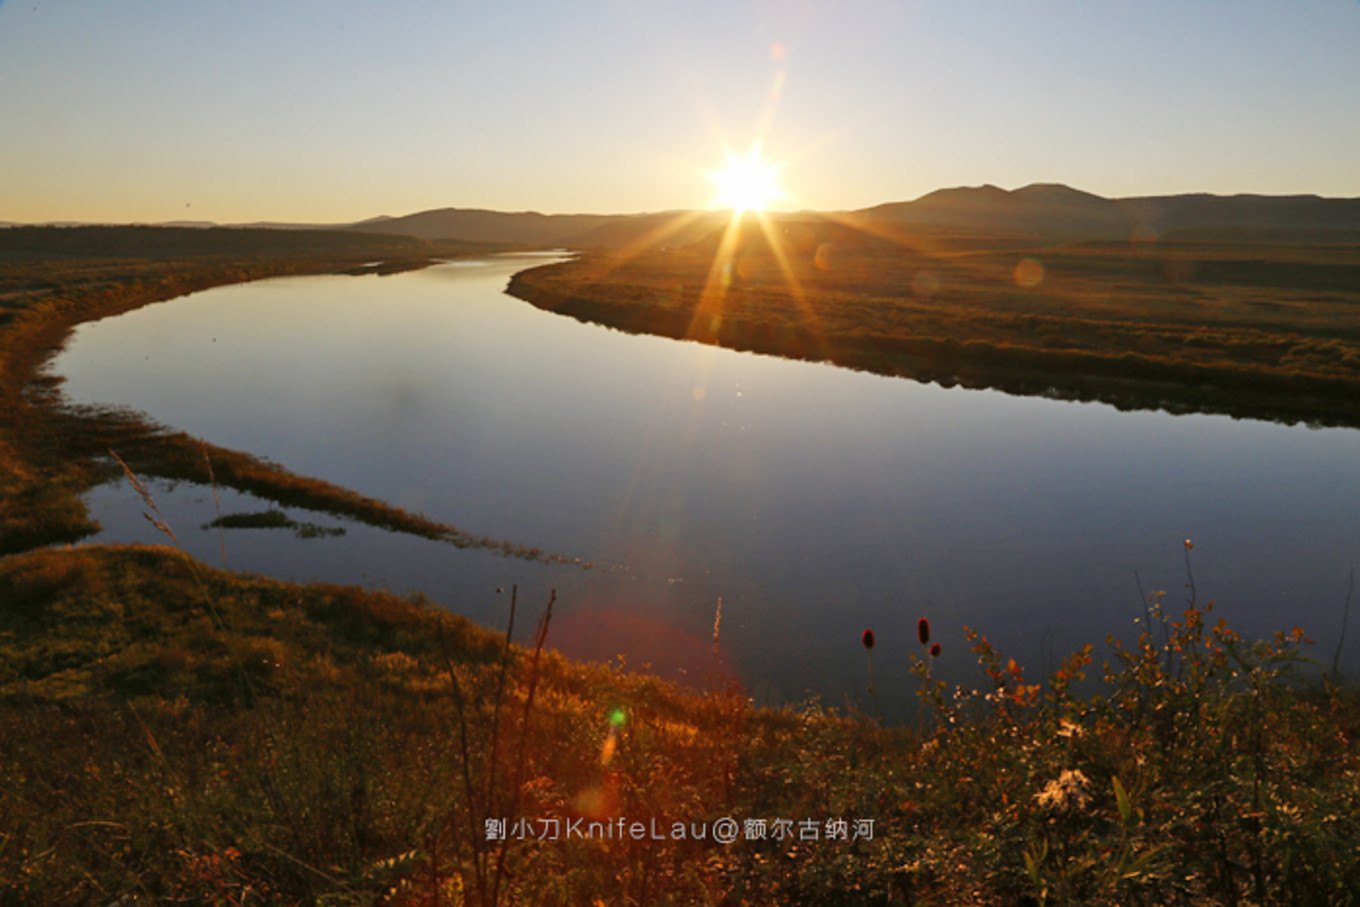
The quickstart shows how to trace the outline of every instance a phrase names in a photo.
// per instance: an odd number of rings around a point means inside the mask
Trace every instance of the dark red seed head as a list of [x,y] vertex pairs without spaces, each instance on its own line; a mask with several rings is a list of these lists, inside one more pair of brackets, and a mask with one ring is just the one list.
[[874,632],[870,629],[863,630],[862,639],[862,643],[866,649],[873,649],[875,642]]
[[942,649],[941,645],[937,642],[932,645],[930,649],[930,655],[933,657],[938,657],[941,653]]
[[930,644],[930,624],[928,618],[921,618],[918,622],[918,637],[920,642],[923,646]]

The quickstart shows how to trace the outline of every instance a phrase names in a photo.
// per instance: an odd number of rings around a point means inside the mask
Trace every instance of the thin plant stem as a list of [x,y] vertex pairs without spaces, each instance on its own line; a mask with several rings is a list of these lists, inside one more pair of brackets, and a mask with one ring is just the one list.
[[882,724],[882,715],[876,693],[872,653],[872,649],[867,650],[869,669],[869,683],[868,690],[873,701],[877,718],[880,724]]
[[464,699],[444,633],[444,623],[441,618],[438,625],[438,634],[442,653],[450,680],[458,719],[463,782],[471,846],[473,850],[473,869],[480,902],[486,904],[486,885],[483,848],[480,843],[484,840],[478,834],[474,787],[471,775],[471,760],[468,739],[468,729]]
[[[1187,603],[1189,609],[1197,609],[1197,592],[1192,570],[1190,554],[1194,547],[1191,539],[1186,539],[1183,547],[1187,577],[1187,586],[1189,590],[1189,596]],[[1198,657],[1193,636],[1188,641],[1189,652],[1182,651],[1177,669],[1176,676],[1178,680],[1183,674],[1187,657]],[[1171,653],[1168,651],[1168,672],[1170,665]]]
[[[1134,570],[1135,580],[1138,588],[1140,599],[1144,607],[1149,641],[1155,646],[1156,642],[1152,624],[1152,611],[1151,602],[1144,590],[1139,572]],[[1169,669],[1170,647],[1168,631],[1164,614],[1161,620],[1161,625],[1163,637],[1163,647],[1167,653]],[[1161,660],[1159,655],[1158,660],[1159,665]]]
[[1187,586],[1190,591],[1187,603],[1191,608],[1195,607],[1197,598],[1195,581],[1192,573],[1190,553],[1193,547],[1190,541],[1186,540],[1183,548],[1188,581]]
[[237,652],[237,645],[226,636],[229,629],[232,638],[239,637],[234,622],[224,618],[217,608],[199,569],[199,562],[188,553],[172,528],[162,515],[146,485],[140,481],[130,467],[113,449],[109,448],[108,453],[119,464],[125,475],[148,509],[142,514],[156,529],[166,535],[185,558],[191,575],[206,605],[215,630],[226,644],[242,687],[241,691],[247,703],[253,705],[258,701],[256,690]]
[[425,836],[426,848],[430,855],[431,890],[433,903],[433,907],[441,907],[442,903],[441,898],[439,868],[439,856],[437,836],[428,832]]
[[928,687],[930,682],[930,667],[928,649],[926,654],[923,658],[923,663],[924,667],[922,677],[922,684],[918,696],[917,736],[920,737],[924,734],[924,710]]
[[322,878],[341,889],[350,894],[358,894],[355,889],[345,883],[341,880],[291,855],[274,845],[266,841],[261,845],[292,863]]
[[510,607],[506,638],[495,694],[491,735],[491,742],[486,797],[485,801],[489,811],[494,807],[496,765],[498,756],[498,741],[499,723],[505,683],[511,651],[511,643],[514,629],[517,603],[517,585],[512,584]]
[[[531,715],[539,678],[539,662],[546,639],[557,594],[553,588],[548,602],[536,628],[533,654],[529,671],[529,684],[527,689],[522,721],[520,742],[514,774],[511,780],[511,800],[506,819],[507,828],[513,824],[517,817],[521,784],[526,758]],[[494,874],[491,881],[491,904],[498,903],[501,881],[505,874],[504,864],[508,846],[508,835],[504,835],[500,841]]]
[[1146,629],[1150,636],[1152,632],[1152,620],[1151,607],[1143,588],[1139,572],[1135,569],[1134,574],[1140,598],[1140,602],[1144,608],[1146,625]]
[[227,569],[227,562],[225,544],[225,536],[220,505],[220,500],[213,469],[206,442],[201,440],[200,442],[212,492],[216,516],[216,521],[219,532],[219,538],[223,570]]
[[1355,567],[1353,564],[1350,569],[1348,588],[1344,603],[1342,623],[1340,637],[1333,658],[1331,672],[1333,682],[1337,681],[1340,658],[1346,635],[1349,613],[1355,582]]

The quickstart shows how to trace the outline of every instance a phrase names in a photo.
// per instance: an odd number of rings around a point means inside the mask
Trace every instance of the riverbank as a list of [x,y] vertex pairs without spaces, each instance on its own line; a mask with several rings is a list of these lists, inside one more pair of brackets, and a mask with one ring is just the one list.
[[[22,903],[206,900],[228,903],[704,903],[985,904],[1044,903],[1337,903],[1360,884],[1360,701],[1353,690],[1290,680],[1300,634],[1250,643],[1198,608],[1127,646],[1117,645],[1102,672],[1086,648],[1064,660],[1042,686],[980,636],[927,641],[971,648],[991,680],[986,689],[951,691],[929,676],[929,647],[878,642],[875,657],[912,661],[923,714],[916,727],[883,728],[871,717],[806,706],[755,710],[740,689],[716,673],[703,693],[603,665],[570,662],[550,652],[552,603],[518,601],[519,626],[539,620],[536,642],[522,648],[420,599],[325,584],[300,585],[214,570],[166,547],[84,546],[0,558],[0,901]],[[1076,692],[1086,674],[1105,679],[1098,696]]]
[[516,274],[507,292],[538,307],[626,331],[691,340],[790,358],[820,360],[886,375],[1028,395],[1106,402],[1122,409],[1211,412],[1291,423],[1360,426],[1360,251],[1353,246],[1231,242],[1091,243],[1052,247],[1018,246],[1012,238],[976,238],[955,245],[908,235],[877,236],[828,221],[783,223],[772,241],[750,222],[730,239],[626,254],[602,252]]
[[138,474],[231,487],[286,506],[303,507],[434,540],[542,562],[581,564],[578,559],[460,530],[323,481],[300,476],[249,454],[213,446],[123,410],[68,407],[60,401],[59,378],[43,373],[44,365],[58,352],[76,325],[217,286],[272,277],[328,273],[383,275],[427,266],[437,259],[502,251],[504,246],[470,243],[433,243],[413,238],[313,231],[110,228],[14,228],[0,232],[0,554],[83,538],[99,528],[88,520],[79,495],[122,472],[108,455],[112,449]]

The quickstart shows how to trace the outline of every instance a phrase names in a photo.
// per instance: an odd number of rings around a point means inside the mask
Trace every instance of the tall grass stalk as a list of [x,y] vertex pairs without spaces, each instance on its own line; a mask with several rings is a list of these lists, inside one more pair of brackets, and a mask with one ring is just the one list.
[[[512,584],[510,605],[506,637],[496,687],[491,731],[490,764],[494,766],[497,762],[498,752],[500,719],[504,688],[510,658],[512,641],[515,623],[517,603],[517,584]],[[487,778],[486,804],[493,804],[495,799],[495,771],[490,771]]]
[[862,642],[867,652],[869,671],[869,682],[868,691],[874,703],[875,713],[880,724],[882,723],[882,716],[877,697],[872,654],[875,641],[873,630],[866,629],[862,635]]
[[1191,567],[1191,562],[1190,553],[1194,548],[1193,540],[1187,539],[1184,542],[1184,554],[1187,577],[1186,587],[1189,591],[1187,601],[1187,605],[1192,608],[1196,606],[1197,596],[1196,586]]
[[200,439],[200,443],[212,493],[214,503],[216,522],[218,530],[222,565],[224,570],[227,569],[227,563],[224,526],[222,520],[219,495],[211,460],[206,442]]
[[[556,597],[553,589],[535,632],[533,652],[528,669],[524,708],[521,719],[519,744],[513,772],[506,780],[509,790],[509,801],[502,810],[497,795],[497,778],[499,771],[499,721],[507,687],[508,670],[517,599],[517,586],[512,586],[511,614],[494,693],[491,741],[481,768],[487,777],[480,796],[474,777],[474,760],[470,740],[467,697],[459,680],[441,621],[438,632],[441,651],[453,694],[458,730],[465,819],[476,903],[485,907],[499,903],[507,873],[506,862],[509,846],[509,834],[500,835],[494,848],[490,844],[486,823],[490,819],[504,820],[504,829],[512,828],[517,819],[535,696],[540,675],[539,666]],[[431,846],[432,874],[438,878],[437,853]],[[455,854],[459,855],[457,827],[463,823],[455,817]]]
[[[464,792],[465,812],[468,824],[469,844],[472,851],[472,865],[476,890],[482,904],[486,904],[485,853],[486,846],[484,830],[478,830],[475,788],[472,778],[472,761],[468,737],[468,725],[465,701],[445,636],[443,622],[439,622],[438,629],[439,641],[454,700],[455,710],[458,723],[461,757],[460,761]],[[455,831],[455,853],[457,839]]]
[[[540,675],[539,670],[540,659],[547,635],[557,594],[554,588],[537,626],[534,639],[534,648],[529,670],[528,686],[524,707],[519,748],[511,784],[511,800],[506,816],[506,828],[511,827],[518,817],[518,812],[523,775],[527,756],[527,747],[531,716]],[[492,886],[492,905],[499,903],[500,886],[505,874],[505,860],[509,845],[508,834],[501,837]]]
[[228,621],[217,607],[198,567],[198,561],[189,554],[174,531],[157,506],[147,486],[141,482],[130,467],[111,447],[108,452],[123,470],[124,474],[147,508],[142,514],[157,530],[167,536],[184,557],[191,576],[202,597],[217,634],[223,641],[230,655],[241,686],[241,693],[247,705],[254,705],[257,701],[257,692],[241,660],[236,639],[238,635],[234,626],[229,626]]
[[1337,680],[1339,675],[1339,662],[1346,635],[1349,613],[1355,582],[1355,568],[1353,564],[1350,569],[1348,586],[1343,609],[1343,617],[1340,635],[1331,666],[1331,677],[1334,684]]
[[[1152,602],[1144,590],[1139,573],[1136,569],[1134,572],[1135,580],[1139,593],[1140,601],[1145,613],[1145,630],[1151,640],[1155,643],[1153,624],[1154,610]],[[1163,634],[1163,648],[1169,652],[1169,637],[1164,619],[1161,623]]]
[[923,617],[918,620],[918,640],[924,651],[918,664],[922,682],[918,695],[917,735],[922,735],[924,728],[924,711],[926,702],[931,693],[930,661],[932,657],[930,649],[931,630],[929,620]]

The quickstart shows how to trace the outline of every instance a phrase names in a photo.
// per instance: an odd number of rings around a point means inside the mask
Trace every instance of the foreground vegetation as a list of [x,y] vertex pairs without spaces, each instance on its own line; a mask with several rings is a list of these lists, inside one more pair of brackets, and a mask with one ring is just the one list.
[[[1352,691],[1289,680],[1300,633],[1249,643],[1194,606],[1127,646],[1113,643],[1103,669],[1092,668],[1090,648],[1075,654],[1040,685],[976,634],[970,641],[989,678],[985,690],[948,690],[916,659],[926,720],[921,733],[815,707],[758,710],[722,676],[698,693],[608,667],[571,663],[544,649],[552,612],[541,615],[536,648],[521,648],[421,600],[326,585],[302,586],[211,570],[167,548],[95,546],[34,552],[0,560],[0,903],[519,903],[1344,904],[1360,886],[1360,705]],[[1095,695],[1074,692],[1084,673],[1104,678]],[[713,839],[728,816],[738,837],[730,845]],[[487,836],[487,818],[506,820],[504,839]],[[913,657],[880,643],[879,659]]]
[[473,534],[320,480],[298,476],[250,454],[217,447],[153,423],[130,411],[65,406],[57,393],[60,379],[42,373],[43,364],[59,350],[75,325],[215,286],[277,276],[319,273],[386,274],[429,265],[435,258],[485,253],[505,247],[473,243],[432,242],[397,236],[373,236],[345,232],[133,227],[0,229],[0,554],[80,539],[99,528],[89,521],[78,495],[122,471],[108,454],[113,449],[139,473],[206,484],[211,481],[281,504],[331,513],[392,530],[527,559],[577,563],[576,559]]
[[683,247],[604,252],[520,273],[508,291],[537,306],[625,330],[694,340],[795,358],[815,359],[918,380],[1111,403],[1120,407],[1223,412],[1246,417],[1360,426],[1360,247],[1301,235],[1293,241],[1241,232],[1138,243],[1078,243],[1050,247],[1013,237],[909,232],[907,228],[785,218],[772,223],[769,235],[750,219],[730,235]]

